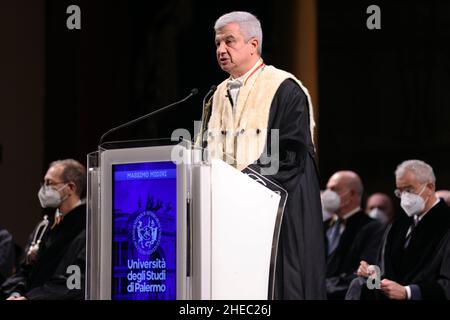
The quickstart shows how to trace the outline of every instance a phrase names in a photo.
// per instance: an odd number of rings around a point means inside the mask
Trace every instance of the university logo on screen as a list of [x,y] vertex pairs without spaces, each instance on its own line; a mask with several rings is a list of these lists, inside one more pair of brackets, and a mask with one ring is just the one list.
[[113,247],[112,286],[111,299],[116,300],[157,300],[176,299],[176,197],[177,193],[175,164],[171,163],[160,162],[158,163],[124,164],[114,166],[115,179],[113,191],[114,195],[113,224]]
[[153,212],[149,211],[143,211],[135,220],[133,227],[133,242],[136,248],[141,254],[148,255],[153,253],[157,249],[160,242],[161,234],[161,228],[159,220]]

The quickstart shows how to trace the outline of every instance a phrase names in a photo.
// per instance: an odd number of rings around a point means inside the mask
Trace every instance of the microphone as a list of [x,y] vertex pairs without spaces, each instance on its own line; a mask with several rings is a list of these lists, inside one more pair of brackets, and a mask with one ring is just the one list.
[[206,100],[210,98],[211,94],[213,94],[217,88],[217,86],[216,85],[212,85],[210,89],[206,95],[205,96],[203,100],[202,106],[203,104],[202,117],[202,123],[204,120],[204,114],[206,102]]
[[217,86],[216,85],[212,85],[210,89],[203,99],[202,110],[201,124],[200,133],[200,137],[202,146],[203,148],[203,134],[205,118],[205,108],[206,102],[216,90],[217,88]]
[[169,109],[182,103],[186,101],[198,93],[198,89],[194,88],[190,91],[189,95],[182,99],[166,106],[133,120],[113,128],[109,130],[101,136],[100,140],[98,145],[101,145],[105,137],[109,135],[109,134],[118,130],[129,126],[143,120]]
[[206,101],[210,96],[213,92],[214,93],[217,88],[217,86],[216,85],[212,85],[209,91],[208,92],[205,96],[203,100],[203,106],[205,105]]

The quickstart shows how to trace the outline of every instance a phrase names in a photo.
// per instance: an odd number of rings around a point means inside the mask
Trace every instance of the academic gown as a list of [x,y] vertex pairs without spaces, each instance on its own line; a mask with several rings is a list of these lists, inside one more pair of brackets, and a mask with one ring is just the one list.
[[268,134],[266,146],[268,154],[271,155],[270,144],[270,129],[279,129],[279,170],[277,174],[268,177],[283,186],[289,192],[281,226],[275,277],[275,299],[326,299],[325,280],[326,267],[325,256],[324,237],[318,172],[315,160],[315,153],[310,131],[308,99],[302,89],[292,80],[288,79],[281,84],[275,95],[271,105],[268,124]]
[[[36,260],[33,264],[22,263],[17,273],[6,280],[1,289],[4,297],[8,297],[12,292],[17,292],[30,300],[51,300],[84,299],[84,280],[86,256],[86,205],[80,205],[65,215],[64,219],[52,229],[49,228],[43,238],[37,256]],[[68,278],[76,273],[67,273],[67,268],[72,265],[77,265],[80,269],[80,289],[69,289],[67,285]],[[72,284],[76,281],[68,281]]]
[[[441,199],[423,218],[412,232],[409,245],[404,249],[407,231],[411,225],[412,218],[403,215],[394,222],[388,234],[385,246],[384,261],[384,273],[382,277],[396,282],[405,286],[414,284],[419,286],[423,300],[436,299],[450,299],[450,209]],[[362,299],[387,299],[379,290],[369,290],[363,286]]]
[[0,227],[0,284],[2,284],[5,279],[10,276],[13,270],[15,259],[15,250],[13,238],[11,234],[4,228]]
[[[359,211],[345,220],[345,228],[340,238],[338,246],[329,256],[327,262],[327,274],[326,278],[327,294],[328,299],[337,300],[343,300],[351,281],[356,277],[355,273],[359,267],[361,259],[371,264],[375,264],[379,250],[384,228],[380,223],[370,217],[362,211]],[[334,227],[330,223],[325,230]]]

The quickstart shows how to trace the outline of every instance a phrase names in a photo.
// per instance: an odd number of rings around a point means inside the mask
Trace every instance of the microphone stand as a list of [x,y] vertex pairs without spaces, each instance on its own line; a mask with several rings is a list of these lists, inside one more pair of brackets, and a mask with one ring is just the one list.
[[109,130],[101,136],[100,140],[98,145],[100,146],[105,138],[107,136],[111,133],[126,127],[155,115],[159,113],[169,109],[184,102],[192,97],[198,93],[198,89],[194,88],[195,89],[192,89],[188,96],[187,96],[181,100],[178,101],[145,115],[113,128]]
[[201,122],[200,133],[200,144],[203,149],[203,147],[204,139],[203,134],[205,122],[205,112],[206,100],[214,93],[217,88],[217,86],[215,85],[213,85],[205,96],[203,100],[203,102],[202,107],[203,105],[202,112]]

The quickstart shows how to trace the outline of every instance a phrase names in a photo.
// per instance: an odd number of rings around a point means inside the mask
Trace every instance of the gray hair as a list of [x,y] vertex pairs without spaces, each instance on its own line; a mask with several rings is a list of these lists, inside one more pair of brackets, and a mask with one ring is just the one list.
[[76,160],[70,159],[63,160],[58,160],[51,163],[49,167],[62,166],[63,170],[61,174],[61,178],[63,182],[67,183],[71,182],[75,184],[76,188],[76,193],[80,198],[84,198],[86,190],[86,170],[84,166]]
[[216,22],[214,28],[216,32],[220,29],[224,27],[229,24],[234,23],[238,24],[246,42],[252,38],[256,38],[259,44],[257,49],[260,56],[262,53],[262,49],[263,35],[262,31],[261,24],[257,17],[252,14],[248,12],[240,11],[236,11],[222,15]]
[[417,179],[421,183],[428,183],[430,182],[435,183],[436,181],[435,175],[431,166],[424,162],[420,160],[407,160],[400,164],[395,171],[395,175],[397,179],[403,177],[406,172],[411,172]]

